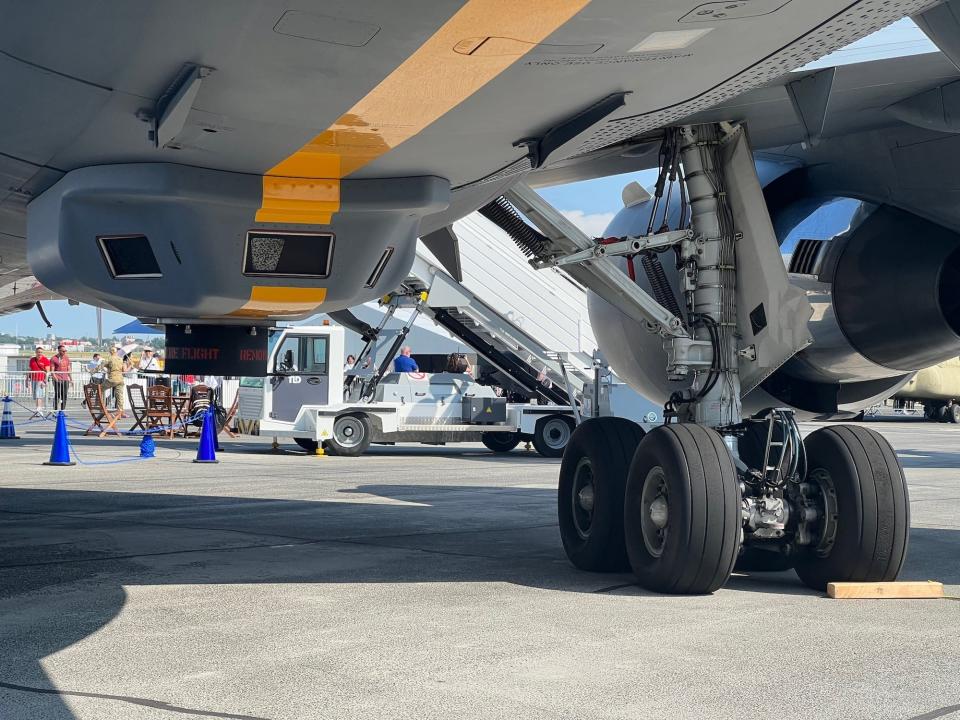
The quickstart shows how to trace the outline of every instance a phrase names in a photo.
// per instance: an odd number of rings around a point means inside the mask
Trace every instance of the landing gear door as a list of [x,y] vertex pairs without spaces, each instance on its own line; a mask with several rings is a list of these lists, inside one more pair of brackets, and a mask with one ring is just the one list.
[[737,278],[736,290],[737,322],[742,336],[740,342],[742,352],[739,362],[741,392],[745,396],[797,352],[812,342],[807,324],[813,312],[804,292],[790,284],[756,172],[756,168],[746,135],[741,127],[724,148],[726,191],[734,218],[734,226],[742,235],[736,246]]
[[272,393],[272,409],[270,415],[272,419],[290,422],[294,421],[304,405],[329,405],[329,340],[328,336],[286,334],[277,346],[271,358],[269,381]]

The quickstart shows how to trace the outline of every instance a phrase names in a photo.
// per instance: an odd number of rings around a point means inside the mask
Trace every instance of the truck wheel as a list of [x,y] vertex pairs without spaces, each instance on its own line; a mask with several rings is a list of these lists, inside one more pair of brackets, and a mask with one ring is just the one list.
[[573,432],[563,457],[558,484],[558,520],[563,547],[572,564],[582,570],[600,572],[629,570],[623,536],[623,503],[627,472],[635,450],[644,434],[643,428],[631,421],[617,416],[587,419]]
[[536,424],[532,441],[535,449],[541,456],[551,458],[562,457],[573,432],[574,426],[571,420],[561,415],[552,415],[541,419]]
[[310,454],[314,454],[319,446],[317,440],[306,438],[294,438],[295,443]]
[[362,455],[370,445],[371,434],[369,421],[365,415],[359,414],[346,414],[336,418],[333,428],[332,437],[325,441],[325,447],[332,455],[352,457]]
[[907,551],[909,528],[909,502],[907,486],[900,465],[892,448],[882,436],[867,427],[843,426],[821,428],[810,434],[804,441],[809,467],[806,482],[815,485],[824,501],[818,530],[819,541],[796,559],[795,568],[802,581],[810,587],[822,591],[830,581],[893,581],[900,571]]
[[709,594],[724,585],[731,574],[738,554],[741,531],[739,482],[733,460],[721,436],[710,428],[693,424],[673,424],[658,427],[647,434],[638,447],[629,470],[624,505],[624,530],[629,561],[640,585],[653,591],[678,594]]
[[485,447],[496,453],[506,453],[512,451],[519,443],[521,439],[519,433],[515,432],[510,433],[504,432],[489,432],[481,434],[481,441]]

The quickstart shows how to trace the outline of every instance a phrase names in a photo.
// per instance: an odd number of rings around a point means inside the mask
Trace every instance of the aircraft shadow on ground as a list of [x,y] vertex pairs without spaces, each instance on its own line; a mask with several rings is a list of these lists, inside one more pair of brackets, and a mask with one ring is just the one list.
[[[0,637],[5,648],[0,653],[0,717],[42,717],[49,720],[69,720],[74,717],[63,699],[71,693],[95,691],[99,688],[56,688],[41,667],[41,660],[97,632],[120,613],[126,600],[125,586],[173,584],[505,582],[551,590],[589,593],[626,587],[649,603],[660,598],[629,586],[631,576],[586,574],[571,567],[564,556],[556,529],[554,489],[385,484],[342,491],[334,501],[315,501],[92,491],[0,488]],[[904,578],[960,583],[960,562],[945,568],[945,558],[954,558],[960,531],[915,528]],[[732,577],[730,590],[810,595],[793,573]],[[181,708],[177,712],[229,718],[250,717]],[[156,699],[110,698],[115,701],[156,707]],[[27,700],[39,710],[23,713]]]

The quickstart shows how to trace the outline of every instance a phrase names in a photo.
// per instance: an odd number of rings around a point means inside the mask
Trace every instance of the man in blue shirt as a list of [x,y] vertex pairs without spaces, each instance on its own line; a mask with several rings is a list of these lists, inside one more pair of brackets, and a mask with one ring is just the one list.
[[404,346],[401,350],[399,355],[394,359],[394,372],[417,372],[419,369],[417,363],[411,356],[411,348],[408,346]]

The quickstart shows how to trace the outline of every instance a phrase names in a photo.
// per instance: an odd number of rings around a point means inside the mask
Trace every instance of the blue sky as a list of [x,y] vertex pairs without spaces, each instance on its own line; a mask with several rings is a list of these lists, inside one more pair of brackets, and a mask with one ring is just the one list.
[[[544,197],[590,235],[599,236],[622,205],[621,194],[622,188],[633,179],[646,188],[655,181],[655,171],[649,170],[549,188],[540,191]],[[938,51],[933,44],[911,20],[906,18],[884,29],[808,65],[800,69],[812,69],[893,57],[898,57]],[[96,334],[95,309],[89,305],[69,306],[66,301],[52,301],[42,304],[54,328],[48,330],[35,309],[0,318],[0,332],[25,334],[40,336],[52,332],[61,337]],[[133,318],[111,311],[104,311],[104,335],[111,335],[113,329],[128,322]]]
[[[52,301],[40,303],[54,327],[47,329],[36,308],[0,318],[0,332],[11,334],[21,334],[35,336],[45,336],[49,333],[55,334],[58,339],[71,338],[77,336],[96,336],[96,309],[89,305],[72,306],[65,301]],[[103,327],[104,337],[112,336],[113,329],[123,325],[131,320],[130,316],[104,309],[103,316]]]

